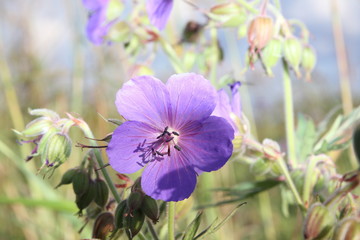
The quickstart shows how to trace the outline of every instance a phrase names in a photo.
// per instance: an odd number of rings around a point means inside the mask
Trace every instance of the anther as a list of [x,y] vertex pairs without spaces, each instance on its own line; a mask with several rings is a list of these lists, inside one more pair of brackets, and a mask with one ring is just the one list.
[[181,147],[177,145],[174,145],[174,148],[179,151],[181,151]]
[[169,157],[170,155],[170,145],[168,145],[168,152],[167,153]]
[[155,150],[153,149],[155,148],[151,148],[152,154],[153,155],[155,156],[156,154]]
[[179,133],[175,131],[174,131],[171,133],[177,136],[179,136]]
[[164,154],[158,151],[156,151],[156,154],[161,155],[159,156],[164,156]]
[[165,142],[169,142],[173,140],[174,138],[175,137],[171,137],[171,138],[165,141]]

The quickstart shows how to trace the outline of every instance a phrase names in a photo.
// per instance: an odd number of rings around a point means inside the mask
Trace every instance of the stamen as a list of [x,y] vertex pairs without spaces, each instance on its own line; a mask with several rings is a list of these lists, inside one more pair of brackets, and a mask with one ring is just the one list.
[[177,145],[174,145],[174,148],[179,151],[181,151],[181,147]]
[[179,136],[179,133],[175,131],[174,131],[171,133],[177,136]]
[[162,137],[166,134],[168,134],[170,137],[171,134],[166,130],[168,130],[168,126],[166,126],[164,130],[157,138],[158,139]]
[[171,138],[165,141],[165,142],[169,142],[173,140],[174,138],[175,137],[171,137]]
[[156,151],[157,154],[161,156],[162,156],[166,155],[158,151]]
[[170,145],[168,145],[168,153],[167,151],[169,157],[170,155]]
[[154,149],[155,148],[151,148],[152,154],[154,157],[156,154],[156,153]]

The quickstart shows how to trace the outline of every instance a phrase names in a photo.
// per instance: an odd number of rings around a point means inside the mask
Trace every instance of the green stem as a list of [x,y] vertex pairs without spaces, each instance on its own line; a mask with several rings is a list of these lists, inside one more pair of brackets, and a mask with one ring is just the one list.
[[305,209],[302,201],[299,194],[291,177],[284,159],[281,157],[280,157],[277,159],[282,172],[285,177],[287,183],[294,196],[297,203],[303,211],[304,208]]
[[296,158],[295,137],[295,132],[294,125],[295,127],[294,119],[293,98],[292,94],[292,90],[291,79],[289,73],[289,68],[287,63],[284,59],[283,62],[283,77],[284,93],[285,111],[286,133],[288,153],[288,162],[294,166],[295,166],[297,162]]
[[153,226],[149,219],[146,219],[146,222],[149,230],[152,236],[152,239],[155,240],[159,240],[159,239]]
[[[119,203],[121,202],[121,199],[113,182],[104,165],[100,151],[98,149],[94,148],[94,153],[98,164],[104,177],[106,182],[116,201]],[[81,128],[83,131],[86,137],[90,139],[89,140],[92,146],[97,146],[97,144],[95,140],[91,140],[94,139],[94,136],[88,125],[83,122],[85,124],[81,124]]]
[[175,240],[175,229],[174,231],[175,223],[175,202],[168,202],[168,240]]

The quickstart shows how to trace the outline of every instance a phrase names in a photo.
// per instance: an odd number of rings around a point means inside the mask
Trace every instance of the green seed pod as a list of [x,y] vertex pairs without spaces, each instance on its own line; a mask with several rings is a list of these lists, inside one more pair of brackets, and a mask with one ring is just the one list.
[[127,235],[130,239],[134,238],[139,232],[141,229],[145,219],[145,214],[140,210],[135,210],[130,216],[130,214],[125,217],[124,222],[125,227],[125,231]]
[[263,175],[269,172],[270,170],[270,166],[269,162],[264,160],[265,159],[259,158],[251,165],[250,169],[254,174],[255,175]]
[[131,188],[131,192],[138,192],[143,193],[143,191],[141,187],[141,177],[140,177],[138,178],[137,178]]
[[298,39],[294,38],[289,38],[284,41],[283,49],[284,47],[284,54],[285,58],[289,65],[293,68],[295,72],[297,77],[300,78],[301,74],[299,68],[302,59],[303,51],[303,47],[301,43]]
[[71,169],[70,169],[64,173],[60,182],[55,188],[55,189],[61,186],[62,185],[68,184],[72,183],[73,178],[75,174],[76,174],[79,169],[77,168],[73,168]]
[[336,227],[334,235],[333,240],[348,240],[352,239],[356,240],[360,239],[360,218],[358,217],[348,217],[339,222]]
[[127,201],[125,200],[123,200],[117,207],[115,211],[115,225],[116,229],[120,229],[124,227],[124,221],[127,205]]
[[71,140],[66,134],[58,133],[54,133],[49,137],[48,142],[46,148],[46,159],[51,163],[55,163],[60,164],[67,160],[70,155],[72,147],[71,144]]
[[306,73],[306,80],[309,81],[311,80],[311,73],[313,70],[315,66],[316,62],[316,54],[313,48],[309,46],[305,46],[303,50],[302,62],[302,66],[304,69]]
[[142,193],[138,192],[132,192],[128,198],[127,201],[127,206],[131,214],[134,210],[138,210],[141,206],[144,198],[144,195]]
[[94,182],[91,180],[90,179],[87,191],[80,195],[76,195],[76,204],[78,207],[80,211],[81,214],[82,210],[89,206],[89,205],[94,199],[96,191]]
[[159,216],[159,208],[157,203],[156,200],[155,200],[149,196],[145,195],[141,206],[141,210],[147,217],[151,219],[154,224],[158,222]]
[[273,77],[272,69],[271,68],[275,66],[279,59],[281,58],[282,54],[282,41],[278,39],[271,39],[268,43],[264,48],[261,53],[261,59],[266,69],[265,68],[267,76]]
[[94,200],[96,204],[97,204],[101,207],[104,207],[108,201],[109,191],[108,187],[104,180],[100,179],[96,179],[95,182],[96,193],[95,198]]
[[92,234],[92,238],[101,239],[107,239],[107,237],[114,229],[115,228],[114,223],[114,216],[109,212],[103,212],[105,213],[101,213],[95,220]]
[[88,173],[83,169],[78,169],[78,170],[74,176],[73,177],[72,184],[73,182],[73,189],[76,195],[81,195],[85,193],[89,187],[90,177]]
[[309,240],[316,239],[329,239],[329,235],[330,236],[336,221],[335,215],[331,212],[330,212],[328,208],[320,203],[315,203],[309,208],[304,224],[304,228],[303,230],[304,238]]

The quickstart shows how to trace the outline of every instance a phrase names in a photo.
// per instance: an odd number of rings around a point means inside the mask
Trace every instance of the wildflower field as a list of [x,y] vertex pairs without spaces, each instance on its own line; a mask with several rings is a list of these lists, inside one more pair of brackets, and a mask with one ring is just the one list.
[[276,0],[140,0],[107,0],[45,1],[13,0],[0,3],[0,173],[0,240],[15,239],[117,239],[160,240],[231,239],[268,240],[309,239],[360,240],[360,73],[357,67],[360,63],[360,3],[355,0],[284,1]]

